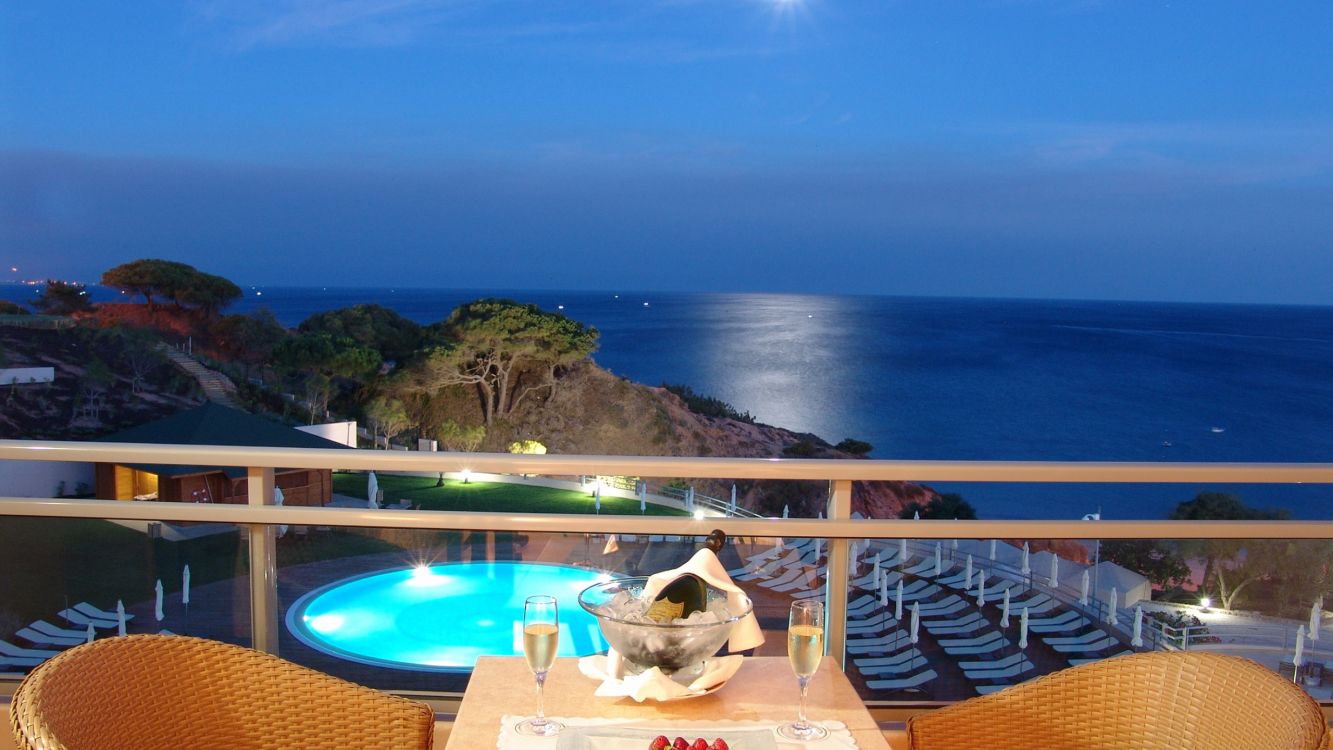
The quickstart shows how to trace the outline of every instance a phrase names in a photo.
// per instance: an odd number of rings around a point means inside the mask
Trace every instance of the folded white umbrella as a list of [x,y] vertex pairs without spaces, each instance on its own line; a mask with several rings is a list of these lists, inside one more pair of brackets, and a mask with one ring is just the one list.
[[730,514],[735,515],[737,508],[737,486],[733,483],[730,493]]
[[1298,626],[1295,644],[1295,650],[1293,658],[1293,664],[1297,669],[1304,664],[1304,652],[1306,633],[1304,625]]
[[378,481],[375,473],[373,470],[368,473],[367,484],[367,504],[369,509],[378,509],[377,499],[378,493]]
[[942,549],[940,543],[936,541],[934,551],[934,559],[935,563],[934,570],[934,576],[939,577],[943,572]]
[[989,546],[989,558],[992,562],[996,559],[997,549],[997,540],[991,539]]
[[970,553],[966,556],[964,577],[965,575],[964,591],[970,587],[973,571],[973,559]]
[[782,512],[782,518],[785,519],[789,518],[789,506],[785,503]]
[[1312,606],[1310,615],[1310,619],[1308,629],[1308,636],[1311,641],[1318,641],[1319,637],[1322,615],[1322,609],[1320,601],[1316,601]]
[[155,586],[155,619],[160,622],[164,619],[163,602],[163,587],[160,579],[157,579]]
[[1089,592],[1090,582],[1089,571],[1085,568],[1082,573],[1081,579],[1079,604],[1083,606],[1087,606],[1089,602]]
[[908,544],[906,538],[901,538],[899,546],[899,565],[901,566],[905,565],[908,558]]
[[[646,512],[646,482],[640,482],[639,489],[640,508],[641,514]],[[735,509],[733,500],[733,513]]]
[[1118,592],[1116,587],[1112,587],[1108,607],[1106,620],[1107,624],[1113,625],[1117,625]]
[[1052,554],[1050,563],[1049,582],[1050,587],[1055,588],[1058,584],[1058,556]]
[[1029,544],[1025,541],[1023,546],[1021,564],[1021,571],[1025,576],[1031,572],[1030,565],[1030,555]]
[[919,614],[919,607],[917,602],[913,602],[911,610],[910,631],[910,640],[912,644],[917,644],[919,639],[919,627],[920,623]]
[[986,572],[982,568],[978,573],[978,582],[976,603],[978,607],[984,606],[985,602]]
[[858,566],[858,557],[859,551],[857,542],[853,541],[849,546],[848,567],[849,576],[853,577],[856,575]]
[[87,624],[86,635],[86,643],[92,643],[96,636],[95,632],[94,627],[91,621]]
[[881,607],[888,607],[888,582],[887,578],[881,578],[879,581],[879,601]]
[[117,616],[117,631],[119,636],[125,636],[127,633],[125,610],[122,600],[117,600],[116,610]]
[[1143,611],[1141,606],[1137,606],[1135,610],[1135,616],[1133,626],[1133,633],[1130,645],[1134,647],[1143,647],[1142,631],[1143,621]]
[[903,580],[900,578],[897,583],[895,613],[895,619],[901,621],[903,614],[904,588]]
[[879,552],[876,553],[873,559],[872,576],[874,577],[871,579],[878,583],[882,577],[881,562],[881,557]]
[[1019,643],[1018,643],[1020,650],[1025,650],[1028,644],[1029,612],[1025,606],[1021,612],[1019,629],[1020,629]]
[[914,511],[914,515],[913,520],[920,520],[920,514],[919,510],[915,510],[917,511]]
[[1003,592],[1002,615],[1000,623],[1002,629],[1006,629],[1009,625],[1010,615],[1010,591],[1007,587]]

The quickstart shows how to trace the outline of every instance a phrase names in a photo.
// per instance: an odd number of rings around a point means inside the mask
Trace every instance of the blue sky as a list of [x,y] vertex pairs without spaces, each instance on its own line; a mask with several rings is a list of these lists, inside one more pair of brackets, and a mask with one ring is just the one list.
[[0,276],[93,278],[110,265],[144,256],[180,259],[242,283],[596,289],[778,291],[1328,303],[1333,287],[1333,7],[1327,0],[1209,3],[1072,0],[632,0],[230,0],[87,2],[10,0],[0,12]]

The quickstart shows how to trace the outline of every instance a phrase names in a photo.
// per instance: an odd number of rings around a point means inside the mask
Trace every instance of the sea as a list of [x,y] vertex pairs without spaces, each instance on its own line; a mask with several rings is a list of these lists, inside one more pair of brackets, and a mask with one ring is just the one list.
[[[662,293],[494,290],[257,287],[228,311],[246,313],[266,306],[288,327],[317,312],[360,303],[379,303],[423,324],[442,320],[457,304],[483,297],[510,298],[562,313],[600,330],[597,364],[637,382],[683,384],[751,414],[757,421],[819,436],[833,443],[849,437],[873,444],[873,458],[961,460],[1333,463],[1333,307],[1099,301],[852,296],[751,293]],[[949,483],[919,478],[939,490],[960,492],[983,519],[1078,518],[1098,512],[1107,519],[1160,519],[1202,490],[1231,492],[1253,507],[1283,507],[1298,519],[1333,519],[1333,485],[1164,485]],[[24,300],[32,288],[0,286],[0,298]],[[94,300],[117,298],[112,290],[93,288]]]

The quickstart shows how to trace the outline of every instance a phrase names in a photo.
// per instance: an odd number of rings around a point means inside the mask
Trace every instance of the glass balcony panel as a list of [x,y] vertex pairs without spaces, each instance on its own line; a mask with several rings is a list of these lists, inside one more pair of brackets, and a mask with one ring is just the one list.
[[[0,589],[0,636],[4,641],[0,662],[4,672],[24,672],[60,650],[84,642],[91,622],[95,639],[113,636],[119,632],[118,603],[124,604],[127,634],[167,632],[202,636],[250,646],[249,575],[242,530],[231,524],[26,517],[0,516],[0,569],[5,571]],[[184,602],[186,566],[189,570],[189,603]],[[158,609],[157,584],[161,582],[162,600]]]

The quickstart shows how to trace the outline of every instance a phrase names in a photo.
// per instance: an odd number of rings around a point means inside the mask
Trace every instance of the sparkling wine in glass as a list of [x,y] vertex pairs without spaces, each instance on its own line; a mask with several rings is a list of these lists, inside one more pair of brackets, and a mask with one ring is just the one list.
[[817,670],[825,650],[824,635],[825,620],[823,603],[818,601],[800,600],[791,605],[788,634],[788,655],[793,670],[797,677],[800,690],[799,708],[797,721],[778,726],[778,734],[785,738],[801,741],[820,740],[828,735],[827,729],[819,725],[809,722],[806,715],[806,701],[808,682]]
[[523,626],[523,641],[525,658],[535,677],[537,693],[537,712],[535,716],[515,724],[515,731],[522,735],[549,736],[558,734],[563,728],[563,724],[546,718],[544,714],[544,684],[547,673],[554,661],[558,646],[558,612],[556,598],[545,595],[529,596],[525,602]]

